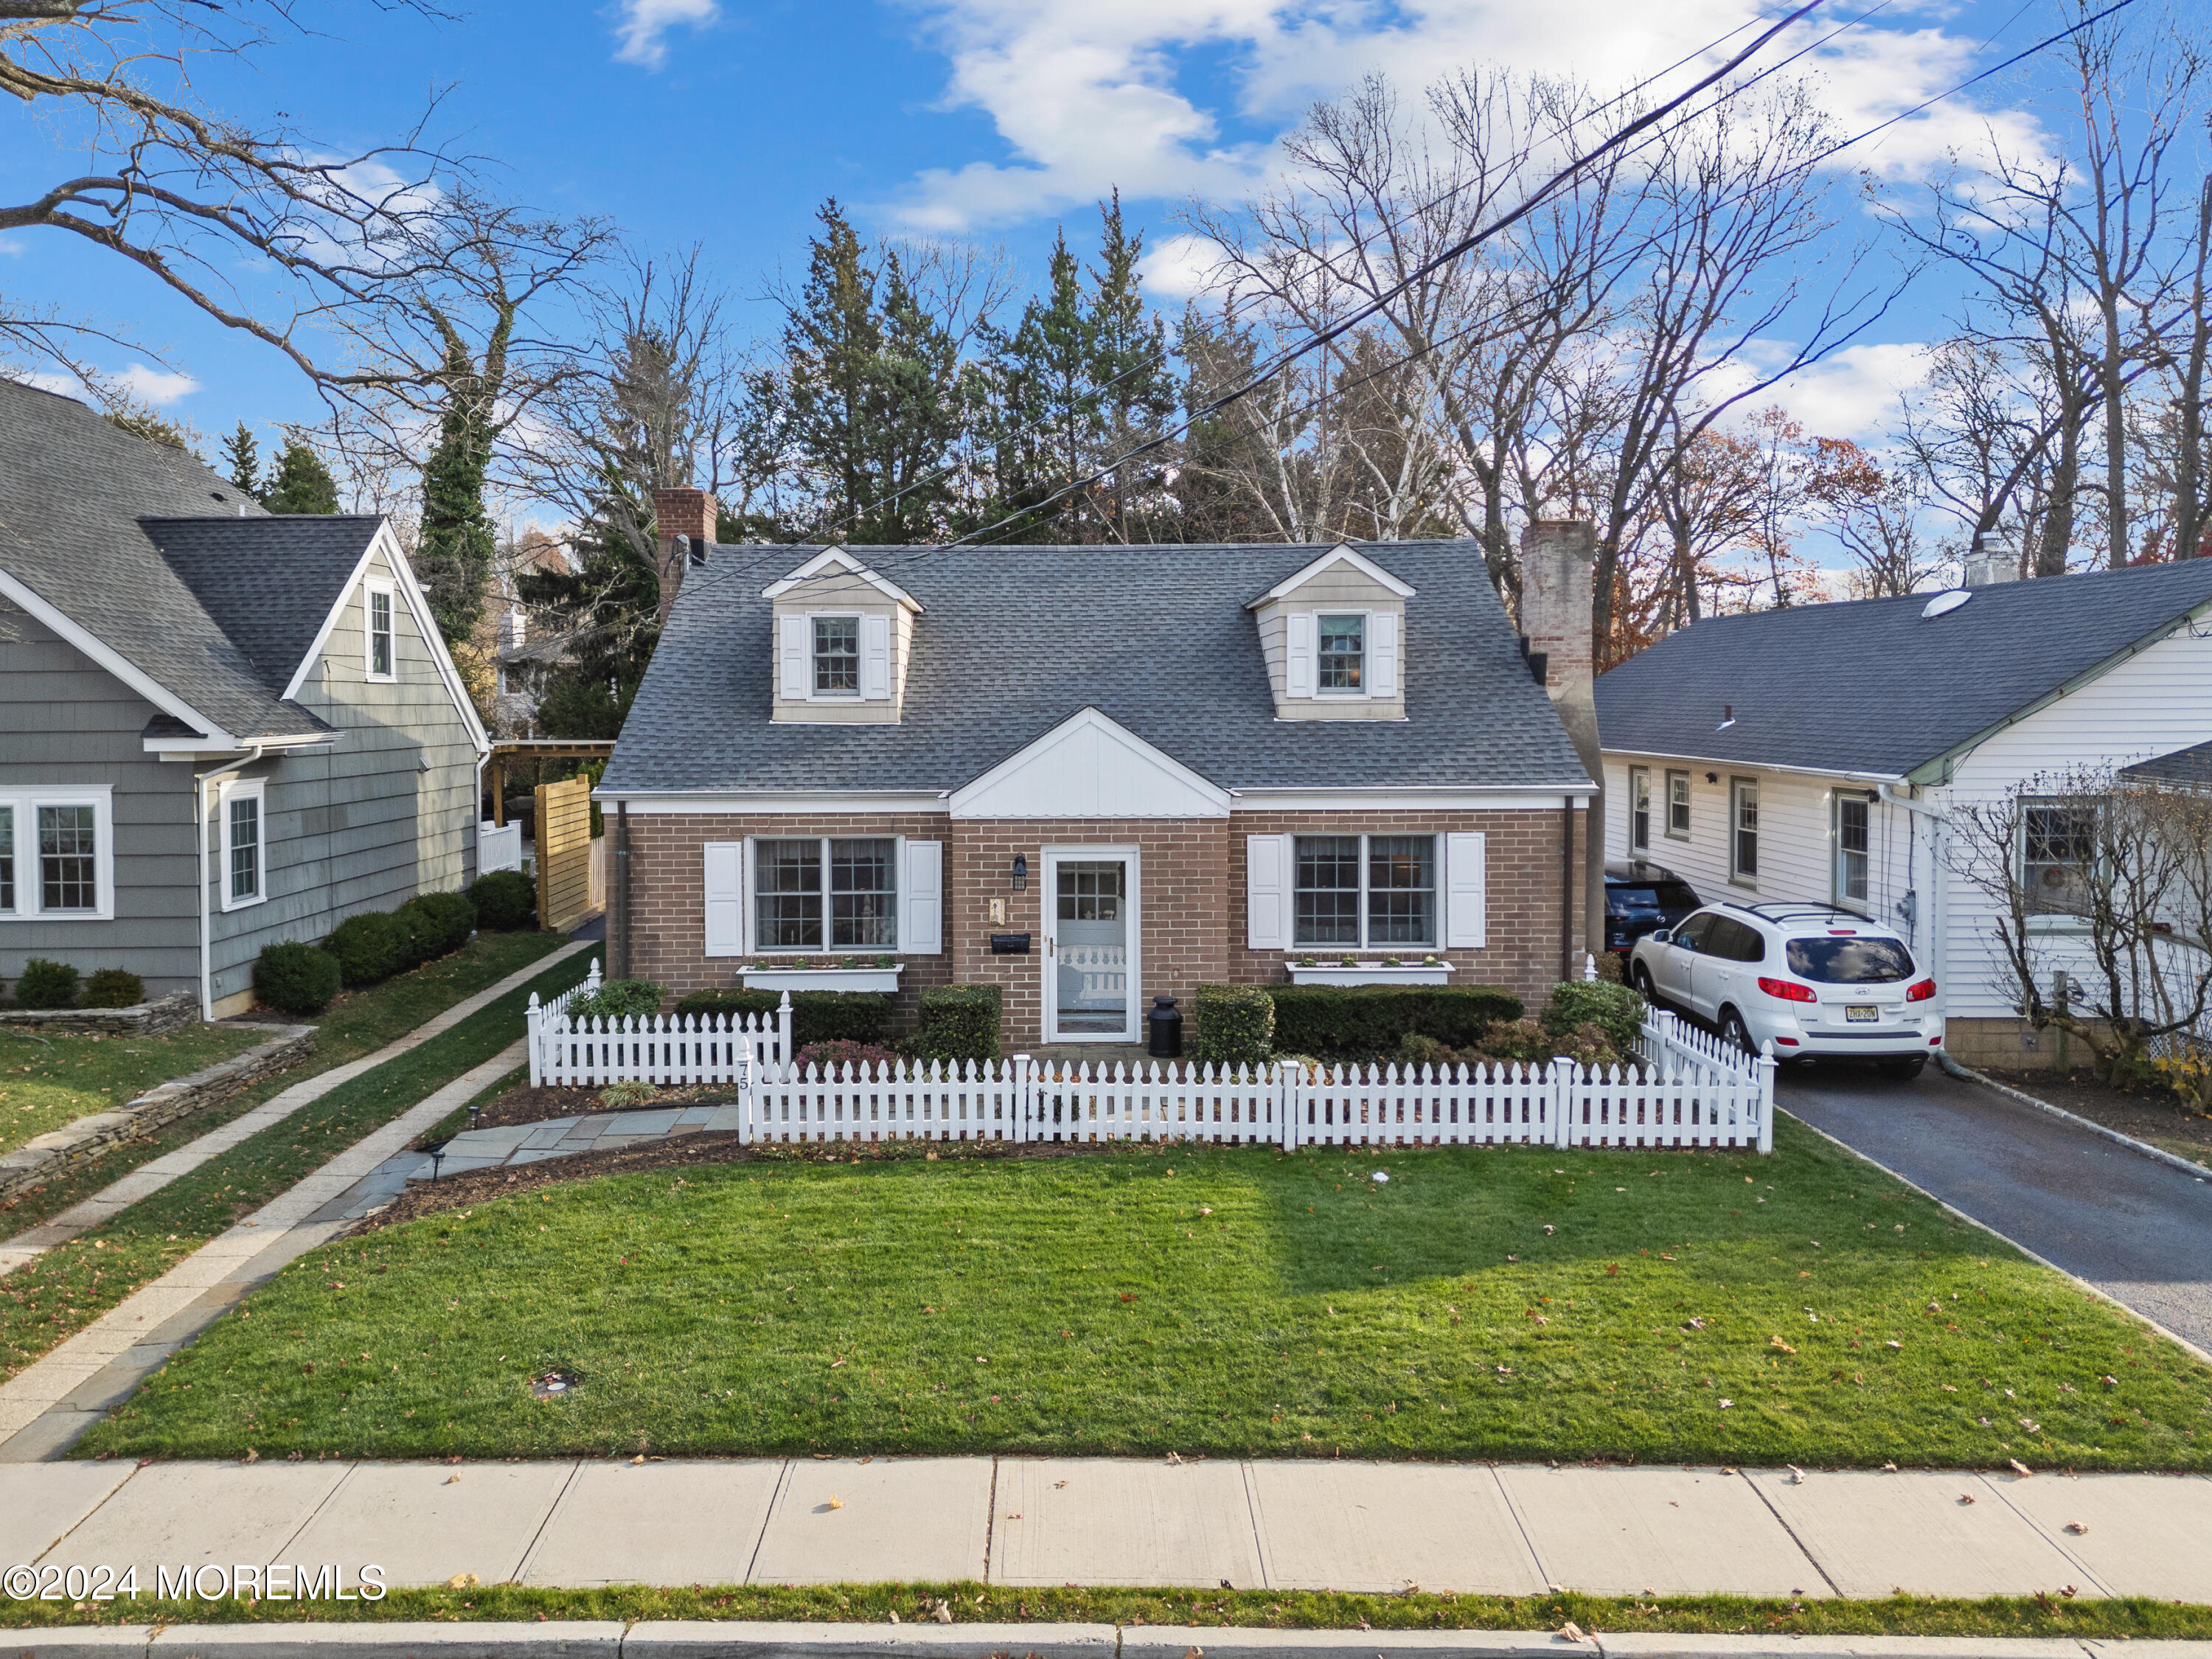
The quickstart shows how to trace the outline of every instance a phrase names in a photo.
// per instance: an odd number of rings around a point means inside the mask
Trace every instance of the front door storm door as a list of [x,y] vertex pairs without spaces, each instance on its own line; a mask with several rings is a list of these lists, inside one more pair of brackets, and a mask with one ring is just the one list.
[[1133,848],[1045,849],[1048,913],[1044,997],[1044,1041],[1117,1042],[1135,1041],[1139,1012],[1139,955],[1137,860]]

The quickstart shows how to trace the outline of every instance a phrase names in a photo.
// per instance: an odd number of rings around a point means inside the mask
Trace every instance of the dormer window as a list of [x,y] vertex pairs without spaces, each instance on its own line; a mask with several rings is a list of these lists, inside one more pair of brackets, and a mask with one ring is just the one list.
[[1322,615],[1317,618],[1317,655],[1318,688],[1321,694],[1359,694],[1364,690],[1364,649],[1367,617],[1364,614]]
[[857,616],[813,617],[812,672],[814,694],[818,696],[860,696],[860,618]]

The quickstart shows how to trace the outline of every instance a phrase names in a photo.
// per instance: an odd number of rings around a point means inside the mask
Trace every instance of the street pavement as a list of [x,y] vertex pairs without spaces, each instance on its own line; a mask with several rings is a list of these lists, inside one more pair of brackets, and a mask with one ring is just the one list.
[[346,1582],[426,1586],[471,1572],[483,1582],[579,1588],[623,1583],[820,1583],[979,1580],[1011,1586],[1113,1585],[1540,1595],[1552,1587],[1601,1595],[1845,1597],[2070,1595],[2212,1601],[2212,1479],[2190,1474],[2012,1475],[1944,1471],[1815,1472],[1273,1460],[878,1458],[417,1462],[36,1463],[0,1465],[0,1563],[137,1571],[149,1587],[159,1568],[233,1572],[270,1563],[342,1569]]
[[1867,1071],[1840,1067],[1784,1071],[1777,1079],[1779,1107],[2198,1346],[2212,1352],[2212,1184],[1933,1066],[1910,1085],[1887,1081]]

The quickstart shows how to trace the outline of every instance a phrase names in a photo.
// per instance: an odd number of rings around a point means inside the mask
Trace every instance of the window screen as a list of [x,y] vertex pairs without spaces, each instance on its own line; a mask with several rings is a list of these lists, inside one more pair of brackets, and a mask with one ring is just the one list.
[[859,617],[854,617],[814,618],[814,690],[818,695],[858,695],[860,686]]
[[392,596],[389,592],[372,591],[368,593],[369,623],[369,672],[380,677],[393,673],[393,635]]
[[42,908],[49,911],[91,910],[98,909],[95,809],[88,805],[37,808]]
[[896,886],[894,874],[895,842],[886,839],[830,841],[831,946],[888,948],[896,945]]
[[1368,943],[1376,946],[1389,944],[1428,945],[1436,940],[1434,837],[1429,836],[1374,836],[1369,842]]
[[1361,690],[1364,679],[1364,615],[1323,616],[1317,617],[1317,684],[1322,691],[1350,691]]
[[757,899],[758,946],[773,949],[819,948],[823,942],[822,905],[823,894],[822,843],[817,839],[797,841],[761,841],[757,847]]
[[261,801],[257,796],[242,794],[233,797],[228,802],[229,864],[229,896],[233,901],[259,896],[260,888]]
[[1358,945],[1359,939],[1359,836],[1297,837],[1296,943]]

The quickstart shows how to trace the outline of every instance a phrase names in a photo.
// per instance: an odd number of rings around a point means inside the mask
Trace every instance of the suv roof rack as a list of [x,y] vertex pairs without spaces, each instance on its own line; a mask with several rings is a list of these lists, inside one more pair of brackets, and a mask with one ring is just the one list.
[[1768,921],[1778,922],[1801,918],[1825,918],[1846,917],[1855,921],[1879,927],[1866,916],[1836,905],[1809,901],[1795,902],[1748,902],[1729,900],[1717,901],[1716,907],[1742,911]]

